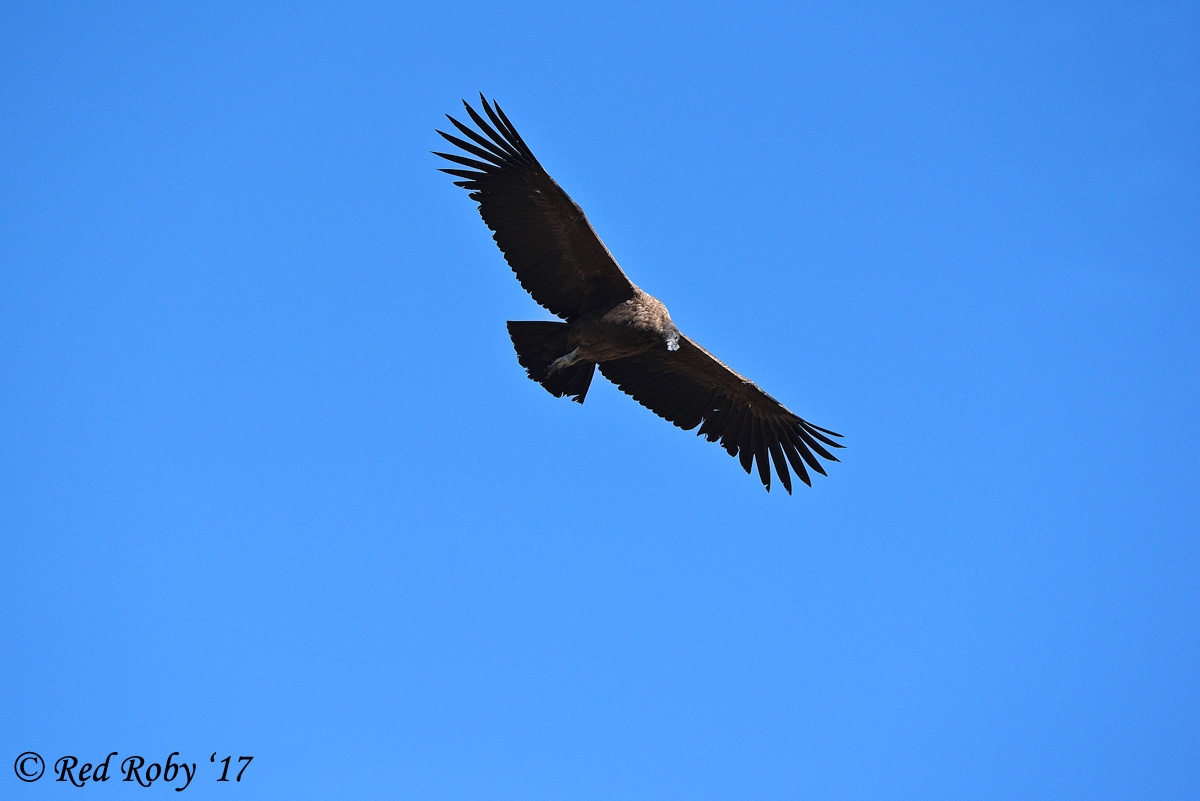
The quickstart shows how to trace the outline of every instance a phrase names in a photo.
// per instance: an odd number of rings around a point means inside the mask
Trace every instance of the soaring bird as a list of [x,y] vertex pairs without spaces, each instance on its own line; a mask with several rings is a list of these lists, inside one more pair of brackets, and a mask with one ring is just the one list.
[[830,438],[842,436],[804,420],[679,331],[664,304],[633,284],[592,228],[581,209],[546,172],[499,106],[479,96],[486,120],[464,100],[463,105],[478,131],[446,115],[464,138],[436,131],[463,153],[434,153],[464,168],[441,169],[460,179],[454,183],[468,190],[514,274],[535,301],[565,321],[508,321],[507,328],[520,362],[530,377],[553,395],[583,403],[597,365],[603,375],[645,407],[686,431],[700,426],[697,434],[718,442],[750,473],[754,464],[764,488],[771,490],[771,461],[782,485],[791,494],[790,467],[802,481],[812,486],[806,467],[825,475],[818,457],[838,461],[827,449],[844,447]]

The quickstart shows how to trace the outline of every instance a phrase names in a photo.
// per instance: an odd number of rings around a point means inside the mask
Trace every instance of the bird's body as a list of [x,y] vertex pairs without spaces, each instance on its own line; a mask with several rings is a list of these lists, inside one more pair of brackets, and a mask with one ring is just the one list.
[[763,485],[770,490],[771,461],[786,490],[792,491],[788,464],[805,483],[810,483],[805,466],[825,473],[815,454],[836,461],[824,446],[843,447],[829,438],[841,436],[807,423],[678,331],[664,304],[632,283],[592,229],[582,211],[545,172],[501,110],[480,97],[489,122],[463,103],[482,134],[450,117],[451,121],[471,142],[439,131],[441,135],[470,155],[437,154],[471,170],[447,169],[479,204],[480,213],[522,285],[541,304],[566,322],[508,322],[508,329],[520,362],[532,378],[557,397],[569,396],[583,403],[596,367],[635,400],[685,430],[700,426],[700,433],[738,457],[747,473],[755,462]]
[[567,336],[568,346],[579,348],[579,356],[583,359],[599,363],[638,355],[664,343],[670,349],[672,333],[677,340],[678,333],[664,304],[656,298],[635,287],[633,298],[602,307],[586,313],[570,325]]

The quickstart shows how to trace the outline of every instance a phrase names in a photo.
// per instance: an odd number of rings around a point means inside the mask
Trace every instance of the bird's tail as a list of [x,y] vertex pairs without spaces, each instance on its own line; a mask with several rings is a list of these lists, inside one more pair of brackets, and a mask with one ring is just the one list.
[[567,336],[568,324],[548,321],[508,321],[507,327],[520,363],[527,371],[530,378],[539,383],[555,397],[570,395],[575,402],[583,403],[594,373],[595,363],[584,361],[549,372],[550,365],[558,358],[566,354],[568,350]]

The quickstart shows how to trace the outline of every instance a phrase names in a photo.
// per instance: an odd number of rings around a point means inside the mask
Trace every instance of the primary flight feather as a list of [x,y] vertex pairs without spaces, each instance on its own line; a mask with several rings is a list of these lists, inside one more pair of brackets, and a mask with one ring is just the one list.
[[499,106],[480,96],[484,117],[463,101],[475,129],[448,116],[460,136],[437,131],[463,153],[435,153],[460,166],[441,170],[460,179],[454,183],[467,189],[517,278],[536,301],[566,322],[508,322],[508,330],[522,367],[551,394],[583,403],[597,365],[604,376],[647,408],[686,431],[699,426],[698,434],[722,445],[750,473],[754,465],[765,488],[770,489],[772,464],[784,488],[791,493],[791,471],[810,485],[808,469],[826,474],[817,457],[837,461],[827,448],[843,448],[831,438],[841,435],[808,423],[677,330],[664,304],[635,286],[618,265],[581,210],[542,167]]

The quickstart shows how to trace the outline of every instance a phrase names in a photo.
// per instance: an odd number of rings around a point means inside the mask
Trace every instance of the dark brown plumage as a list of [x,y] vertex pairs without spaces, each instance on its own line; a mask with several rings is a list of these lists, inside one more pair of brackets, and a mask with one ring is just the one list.
[[686,431],[699,426],[698,434],[720,443],[750,473],[755,463],[763,485],[770,491],[772,462],[782,485],[791,493],[790,467],[807,485],[811,483],[806,467],[825,475],[817,456],[837,462],[827,448],[843,447],[829,438],[841,435],[808,423],[678,331],[664,305],[632,284],[590,225],[582,211],[544,170],[503,112],[480,96],[486,120],[464,101],[465,110],[479,131],[448,117],[466,139],[437,131],[466,154],[436,154],[469,169],[449,168],[441,170],[462,179],[454,183],[469,190],[493,236],[523,287],[543,306],[566,322],[508,322],[508,329],[522,367],[553,395],[583,402],[597,364],[606,378],[647,408]]

